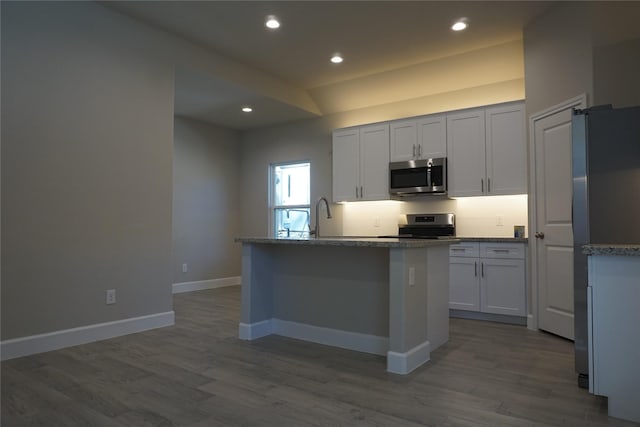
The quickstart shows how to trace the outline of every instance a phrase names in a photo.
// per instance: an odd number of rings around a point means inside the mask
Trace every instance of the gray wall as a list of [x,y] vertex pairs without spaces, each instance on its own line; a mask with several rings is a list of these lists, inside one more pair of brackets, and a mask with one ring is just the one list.
[[526,27],[524,33],[525,85],[527,117],[586,92],[590,104],[593,91],[593,62],[589,8],[583,2],[561,2],[549,8],[547,12],[536,19]]
[[640,70],[640,30],[634,19],[640,12],[640,2],[559,2],[551,7],[542,15],[529,24],[524,32],[526,109],[528,116],[583,93],[587,94],[587,105],[612,104],[617,107],[640,105],[640,86],[637,81]]
[[[2,9],[2,293],[2,340],[172,310],[171,281],[173,67],[165,61],[157,60],[148,53],[149,37],[141,28],[93,3],[25,2],[2,2]],[[117,289],[117,304],[105,306],[105,289]]]
[[616,107],[640,106],[640,38],[633,39],[608,45],[596,46],[593,53],[594,61],[594,105],[607,104],[612,104]]
[[[241,245],[234,242],[234,238],[240,234],[240,219],[238,214],[240,207],[240,144],[238,132],[183,118],[176,118],[174,127],[173,188],[173,256],[172,271],[173,283],[213,279],[240,275]],[[188,272],[182,273],[182,263],[188,263]]]
[[[285,125],[271,127],[243,133],[241,162],[242,178],[242,234],[248,236],[267,236],[269,228],[268,207],[268,177],[270,165],[274,163],[303,160],[308,160],[311,164],[311,200],[313,204],[318,197],[325,196],[331,201],[332,163],[331,153],[332,149],[331,131],[337,127],[333,118],[312,119]],[[340,205],[332,205],[333,219],[328,220],[322,215],[321,230],[324,235],[341,235],[342,220]],[[313,208],[311,224],[315,224],[315,216]]]

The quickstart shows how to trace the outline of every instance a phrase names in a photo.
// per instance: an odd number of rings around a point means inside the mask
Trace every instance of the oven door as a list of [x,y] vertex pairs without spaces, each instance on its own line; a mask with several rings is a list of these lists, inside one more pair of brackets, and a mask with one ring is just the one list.
[[435,193],[439,194],[446,193],[446,159],[441,158],[431,159],[416,160],[404,162],[392,162],[389,167],[390,183],[390,193],[396,195],[426,193]]

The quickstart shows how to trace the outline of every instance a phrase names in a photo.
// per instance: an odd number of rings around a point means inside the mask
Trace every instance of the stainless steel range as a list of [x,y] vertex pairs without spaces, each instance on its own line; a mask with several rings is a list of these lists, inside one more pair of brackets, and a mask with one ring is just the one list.
[[451,213],[440,214],[407,214],[407,224],[399,224],[398,236],[379,236],[382,237],[410,238],[417,239],[428,239],[449,238],[455,236],[455,215]]

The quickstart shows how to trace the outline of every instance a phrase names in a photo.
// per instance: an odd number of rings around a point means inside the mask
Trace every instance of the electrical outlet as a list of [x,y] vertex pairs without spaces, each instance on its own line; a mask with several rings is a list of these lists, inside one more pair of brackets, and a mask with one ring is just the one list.
[[415,269],[414,267],[410,267],[409,270],[409,284],[410,286],[414,286],[415,284]]
[[373,220],[373,227],[375,228],[379,228],[380,226],[380,218],[378,217],[374,217]]
[[110,290],[106,290],[106,304],[115,304],[116,302],[116,290],[114,289],[108,289]]
[[504,224],[504,217],[500,215],[496,217],[496,226],[503,226]]
[[183,263],[182,266],[182,273],[184,273],[188,272],[188,265],[187,263]]

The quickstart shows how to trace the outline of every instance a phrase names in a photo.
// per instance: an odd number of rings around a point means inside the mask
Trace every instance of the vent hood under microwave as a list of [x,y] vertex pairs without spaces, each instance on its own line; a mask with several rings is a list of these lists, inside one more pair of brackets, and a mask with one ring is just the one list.
[[444,195],[447,191],[447,163],[446,158],[431,158],[390,163],[389,167],[390,189],[390,195],[402,196],[421,194],[429,194]]

